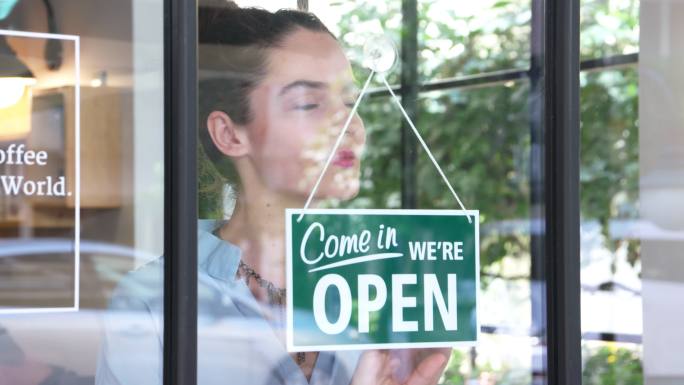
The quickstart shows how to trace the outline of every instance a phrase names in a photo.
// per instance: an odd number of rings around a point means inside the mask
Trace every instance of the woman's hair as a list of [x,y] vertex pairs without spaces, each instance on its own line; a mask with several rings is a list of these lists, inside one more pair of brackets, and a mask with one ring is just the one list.
[[209,159],[214,163],[221,174],[232,184],[239,183],[233,165],[218,150],[213,143],[206,127],[207,118],[212,111],[223,111],[237,124],[249,123],[254,113],[249,102],[249,95],[266,73],[268,49],[278,47],[289,34],[300,28],[332,35],[322,22],[313,14],[302,11],[283,9],[274,13],[258,8],[240,8],[232,2],[222,7],[203,7],[199,9],[198,21],[199,31],[199,85],[198,94],[199,120],[198,124],[200,141]]

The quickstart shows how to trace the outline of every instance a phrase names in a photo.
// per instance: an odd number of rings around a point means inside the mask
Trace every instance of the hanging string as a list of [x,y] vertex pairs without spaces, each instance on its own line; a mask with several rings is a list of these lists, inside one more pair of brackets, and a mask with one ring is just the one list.
[[[456,192],[455,191],[428,147],[419,132],[403,107],[399,99],[394,92],[384,76],[380,73],[380,77],[400,110],[416,136],[423,148],[425,150],[433,164],[438,171],[445,183],[463,211],[467,211]],[[468,221],[472,224],[471,214],[467,214]]]
[[[362,89],[341,131],[311,192],[304,206],[303,210],[297,218],[297,222],[301,221],[313,199],[318,188],[349,126],[371,81],[376,72],[372,70]],[[384,76],[380,73],[380,77],[383,83],[391,95],[393,100],[397,105],[415,135],[452,194],[457,201],[461,209],[465,212],[469,222],[472,224],[472,218],[465,207],[436,160],[411,119],[403,107],[399,99],[392,89]]]
[[[332,160],[336,153],[338,148],[341,143],[352,120],[355,115],[359,105],[363,97],[367,91],[375,72],[372,70],[362,89],[342,129],[324,166],[304,206],[304,211],[307,210]],[[303,211],[297,219],[297,223],[301,221],[304,215]]]

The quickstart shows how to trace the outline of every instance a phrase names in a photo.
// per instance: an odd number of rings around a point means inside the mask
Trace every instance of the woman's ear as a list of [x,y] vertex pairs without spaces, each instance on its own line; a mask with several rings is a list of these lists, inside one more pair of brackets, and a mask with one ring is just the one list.
[[207,121],[207,128],[214,144],[221,153],[231,157],[238,157],[246,155],[249,151],[249,146],[248,137],[243,127],[235,124],[229,116],[225,112],[219,111],[214,111],[209,114]]

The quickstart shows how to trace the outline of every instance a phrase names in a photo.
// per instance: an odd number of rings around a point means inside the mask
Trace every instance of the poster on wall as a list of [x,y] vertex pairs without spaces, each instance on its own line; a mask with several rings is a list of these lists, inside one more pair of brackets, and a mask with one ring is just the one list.
[[[75,311],[79,310],[80,255],[80,36],[15,30],[0,30],[0,159],[0,299],[0,314],[10,314],[60,311]],[[51,76],[46,75],[46,61],[49,57],[51,65]],[[52,57],[47,53],[64,52],[63,56]]]

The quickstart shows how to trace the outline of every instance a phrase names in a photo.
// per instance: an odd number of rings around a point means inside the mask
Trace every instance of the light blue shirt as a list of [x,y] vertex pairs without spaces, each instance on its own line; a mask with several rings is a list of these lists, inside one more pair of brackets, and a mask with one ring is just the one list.
[[[349,385],[360,354],[356,351],[320,352],[309,383],[278,338],[284,331],[284,313],[278,308],[273,308],[268,320],[264,316],[265,309],[259,304],[243,281],[235,279],[241,253],[239,248],[216,237],[211,232],[221,224],[215,221],[201,220],[198,225],[198,385],[269,385],[273,384],[302,385]],[[163,259],[160,258],[130,273],[120,283],[111,300],[110,309],[104,317],[104,335],[96,376],[96,385],[162,385],[163,311]]]

